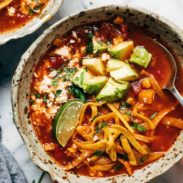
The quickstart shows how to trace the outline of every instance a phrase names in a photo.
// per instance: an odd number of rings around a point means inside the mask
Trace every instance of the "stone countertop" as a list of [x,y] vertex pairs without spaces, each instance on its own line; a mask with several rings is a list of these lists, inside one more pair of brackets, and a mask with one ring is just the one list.
[[[21,56],[34,40],[49,26],[61,18],[87,8],[94,7],[105,4],[126,4],[133,6],[143,7],[164,16],[169,19],[183,29],[183,20],[182,16],[183,14],[183,1],[181,0],[121,0],[114,0],[111,2],[111,0],[65,0],[62,6],[59,11],[54,17],[54,18],[47,23],[41,28],[33,34],[17,40],[8,43],[0,47],[0,112],[0,124],[2,128],[3,132],[3,143],[10,151],[14,156],[19,163],[23,170],[27,178],[30,183],[34,180],[38,180],[42,172],[42,171],[33,164],[26,149],[20,136],[13,122],[12,118],[12,114],[10,96],[10,87],[11,79],[21,57]],[[151,183],[183,183],[183,165],[177,164],[164,174],[149,182]],[[42,181],[45,183],[50,183],[52,182],[49,176],[47,174]]]

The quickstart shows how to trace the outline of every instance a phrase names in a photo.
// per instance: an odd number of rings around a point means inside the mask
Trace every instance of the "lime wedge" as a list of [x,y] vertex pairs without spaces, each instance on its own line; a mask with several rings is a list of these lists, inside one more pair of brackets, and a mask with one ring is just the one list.
[[73,134],[76,127],[79,121],[79,117],[84,103],[78,100],[70,100],[62,106],[61,106],[53,120],[53,133],[55,137],[59,143],[62,147],[65,147],[67,143]]

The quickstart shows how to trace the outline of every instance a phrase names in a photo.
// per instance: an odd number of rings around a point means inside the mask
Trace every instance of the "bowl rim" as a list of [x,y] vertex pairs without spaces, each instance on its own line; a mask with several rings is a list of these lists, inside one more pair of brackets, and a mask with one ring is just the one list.
[[[37,30],[45,23],[53,17],[57,12],[61,6],[63,4],[64,0],[53,0],[53,4],[52,5],[53,7],[51,11],[46,11],[48,12],[44,13],[45,8],[49,7],[49,0],[47,4],[41,12],[40,14],[32,18],[24,24],[22,26],[15,28],[11,30],[8,30],[0,34],[0,45],[2,45],[6,43],[11,40],[13,40],[24,37],[24,36],[29,35],[36,31]],[[24,30],[28,24],[29,25],[29,24],[34,21],[36,21],[34,25],[35,26],[30,26],[25,30]]]
[[[34,163],[35,164],[43,170],[48,172],[52,179],[52,180],[56,180],[56,181],[65,183],[68,182],[62,179],[62,178],[57,176],[53,170],[50,174],[49,169],[50,168],[47,168],[41,160],[37,161],[37,159],[33,156],[31,152],[33,150],[27,144],[28,140],[24,133],[19,124],[19,120],[18,105],[14,106],[15,102],[18,98],[19,88],[19,83],[14,83],[15,79],[16,80],[20,81],[22,74],[24,70],[24,67],[29,59],[30,56],[44,39],[45,39],[48,34],[54,31],[55,28],[64,22],[67,21],[73,17],[77,16],[81,13],[86,12],[91,12],[100,10],[105,9],[109,9],[113,10],[117,7],[121,8],[122,9],[128,9],[137,11],[150,16],[156,19],[158,18],[158,19],[169,27],[174,29],[176,33],[183,43],[183,32],[180,27],[179,27],[175,24],[163,16],[141,7],[132,5],[120,5],[116,4],[118,5],[109,5],[101,6],[94,8],[86,9],[82,11],[73,14],[65,17],[52,25],[47,29],[43,32],[43,34],[36,39],[26,51],[22,56],[18,66],[13,76],[11,84],[11,99],[13,114],[13,119],[16,126],[24,142],[30,156],[30,157]],[[180,152],[174,159],[174,161],[166,165],[163,170],[156,172],[156,174],[152,174],[147,177],[144,177],[144,182],[147,182],[160,175],[164,173],[180,160],[183,156],[183,151]],[[181,135],[183,135],[183,131],[182,130],[178,137]],[[102,177],[104,178],[98,178],[101,179],[106,180],[106,177]],[[138,183],[138,181],[133,181],[135,182],[130,182],[133,183]],[[177,139],[173,142],[175,143],[178,139]],[[111,179],[111,182],[113,182],[113,179]],[[107,177],[107,178],[111,178],[112,177]],[[93,178],[92,176],[91,179]]]

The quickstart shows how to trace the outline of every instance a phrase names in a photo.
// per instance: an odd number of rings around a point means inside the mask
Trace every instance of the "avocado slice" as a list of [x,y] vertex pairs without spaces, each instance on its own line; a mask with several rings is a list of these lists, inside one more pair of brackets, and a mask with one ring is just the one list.
[[99,59],[101,58],[85,58],[84,60],[83,58],[82,64],[87,67],[87,68],[95,73],[100,75],[104,75],[105,73],[105,68],[103,62]]
[[106,83],[108,78],[105,76],[95,76],[91,78],[84,83],[83,86],[84,91],[89,94],[95,94],[99,93],[99,91],[103,88]]
[[108,46],[106,43],[100,40],[95,37],[93,37],[92,42],[93,40],[93,45],[94,53],[106,51],[104,50],[107,50]]
[[87,69],[82,68],[80,69],[76,72],[71,80],[73,83],[81,88],[83,88],[83,85],[86,79],[87,81],[90,77],[91,79],[91,74],[90,73],[85,70]]
[[113,58],[114,56],[114,58],[123,60],[128,58],[130,55],[134,47],[134,45],[133,41],[123,41],[125,42],[117,43],[119,44],[109,46],[108,51]]
[[145,48],[141,46],[138,46],[134,48],[133,53],[130,58],[130,62],[137,64],[145,68],[147,68],[151,60],[152,56],[152,54],[148,52]]
[[110,72],[114,70],[120,69],[123,65],[123,62],[121,60],[115,59],[110,59],[107,63],[106,67],[107,65],[106,69],[109,73]]
[[113,102],[124,97],[129,88],[129,82],[117,83],[119,82],[117,82],[111,78],[110,78],[106,84],[103,88],[99,93],[96,98],[98,101]]
[[138,74],[137,73],[130,65],[130,64],[127,63],[119,60],[111,59],[113,60],[109,60],[107,64],[107,70],[111,72],[110,73],[111,77],[115,79],[115,80],[119,82],[126,81],[132,81],[137,79],[138,78]]
[[84,90],[84,92],[88,93],[89,94],[97,94],[103,87],[106,83],[108,78],[105,76],[92,76],[90,72],[86,71],[86,69],[82,68],[76,72],[72,80],[73,83]]

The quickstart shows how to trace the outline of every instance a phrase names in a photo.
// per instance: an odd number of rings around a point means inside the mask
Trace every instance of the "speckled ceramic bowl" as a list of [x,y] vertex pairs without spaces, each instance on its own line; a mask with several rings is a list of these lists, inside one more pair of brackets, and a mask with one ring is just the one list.
[[1,34],[0,35],[0,45],[4,44],[10,40],[13,39],[15,39],[23,37],[26,35],[33,33],[35,31],[42,25],[54,16],[55,12],[56,13],[63,2],[63,0],[49,0],[48,4],[45,7],[38,16],[37,16],[26,23],[22,26],[18,28],[12,29],[14,30],[7,31]]
[[[165,155],[165,156],[155,162],[148,165],[141,169],[136,171],[132,176],[122,175],[106,178],[92,178],[84,176],[80,176],[66,172],[48,156],[39,142],[32,127],[29,116],[28,97],[30,90],[30,84],[36,63],[38,62],[40,58],[48,49],[55,36],[63,34],[75,26],[96,21],[110,19],[117,15],[121,15],[126,18],[126,22],[132,22],[141,26],[146,26],[159,37],[160,37],[168,42],[169,46],[173,48],[179,60],[183,57],[183,32],[177,27],[175,25],[164,18],[159,16],[144,9],[138,8],[128,7],[108,6],[81,12],[72,16],[66,17],[55,24],[43,33],[32,45],[23,56],[16,71],[12,81],[12,102],[14,118],[17,127],[26,145],[32,159],[35,164],[50,174],[53,180],[64,183],[120,183],[124,182],[129,183],[141,183],[146,182],[166,171],[183,157],[183,132],[181,132],[176,141]],[[183,66],[183,62],[179,61],[179,73]]]

